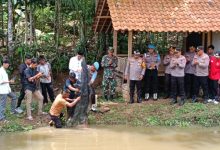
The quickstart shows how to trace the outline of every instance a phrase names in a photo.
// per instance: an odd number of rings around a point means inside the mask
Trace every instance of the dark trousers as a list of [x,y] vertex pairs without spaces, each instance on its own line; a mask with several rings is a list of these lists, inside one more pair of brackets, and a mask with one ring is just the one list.
[[171,74],[165,74],[165,90],[164,91],[167,96],[171,96]]
[[134,102],[134,95],[135,87],[136,85],[137,93],[137,99],[138,97],[137,102],[141,102],[141,81],[135,80],[130,80],[130,102],[134,103],[132,102]]
[[145,83],[145,93],[150,93],[150,92],[152,88],[152,93],[157,93],[158,83],[158,73],[157,69],[152,69],[154,70],[147,69],[145,73],[144,81]]
[[52,85],[51,83],[40,83],[42,91],[42,94],[44,98],[43,103],[48,103],[47,92],[49,96],[49,97],[52,103],[54,100],[54,94],[53,90]]
[[55,124],[55,127],[58,128],[62,128],[62,124],[61,119],[57,116],[50,115],[51,119]]
[[171,79],[171,88],[172,98],[176,100],[177,100],[177,90],[179,94],[179,95],[181,98],[182,99],[186,98],[185,97],[184,84],[184,77],[176,77],[172,76]]
[[194,81],[195,79],[195,75],[193,74],[185,74],[185,93],[187,97],[188,98],[192,97],[194,95],[195,87]]
[[218,80],[214,80],[208,79],[208,84],[209,94],[209,98],[212,99],[216,99],[218,96]]
[[195,86],[195,90],[194,94],[193,99],[197,99],[195,98],[197,97],[199,93],[200,87],[201,85],[203,92],[205,101],[206,100],[208,99],[208,77],[206,76],[195,76],[195,84],[194,82]]
[[25,95],[24,85],[22,85],[21,88],[20,92],[20,96],[18,97],[17,106],[18,107],[22,106],[21,105],[22,100],[24,99]]
[[89,89],[89,99],[91,104],[95,104],[95,90],[90,84]]

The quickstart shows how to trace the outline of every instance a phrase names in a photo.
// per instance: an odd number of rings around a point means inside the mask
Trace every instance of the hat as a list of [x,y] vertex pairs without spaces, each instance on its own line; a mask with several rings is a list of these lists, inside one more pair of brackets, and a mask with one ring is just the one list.
[[8,64],[10,64],[10,61],[7,59],[5,59],[4,58],[3,63]]
[[157,47],[155,45],[151,44],[149,44],[148,47],[150,49],[155,49]]
[[109,46],[108,51],[114,52],[114,48],[112,47],[110,47]]
[[25,59],[31,59],[32,58],[31,55],[27,54],[25,55]]
[[76,78],[76,74],[74,72],[70,72],[69,74],[69,78],[70,77],[74,79]]
[[36,58],[32,58],[31,61],[32,64],[36,64],[38,62]]
[[177,52],[181,52],[181,49],[180,48],[176,48],[174,52],[177,53]]
[[204,47],[202,46],[198,46],[196,51],[203,50],[204,52]]
[[215,57],[220,57],[220,49],[218,52],[217,50],[214,54]]
[[94,62],[94,64],[93,64],[96,70],[100,69],[99,68],[99,63],[98,62]]
[[134,55],[140,55],[140,54],[139,50],[135,50],[134,53]]

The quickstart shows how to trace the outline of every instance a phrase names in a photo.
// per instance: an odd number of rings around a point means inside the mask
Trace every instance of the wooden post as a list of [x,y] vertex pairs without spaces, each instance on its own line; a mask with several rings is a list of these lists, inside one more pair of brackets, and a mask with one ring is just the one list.
[[118,31],[114,30],[113,37],[113,45],[114,51],[114,55],[117,55],[117,41]]
[[130,31],[128,33],[128,57],[131,57],[132,55],[132,43],[133,33],[134,32]]
[[211,30],[209,33],[208,31],[207,44],[208,46],[211,45],[212,39],[211,35],[212,36]]

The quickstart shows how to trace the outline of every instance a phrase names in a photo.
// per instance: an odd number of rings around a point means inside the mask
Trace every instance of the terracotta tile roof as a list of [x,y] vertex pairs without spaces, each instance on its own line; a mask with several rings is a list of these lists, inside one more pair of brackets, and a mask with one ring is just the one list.
[[112,23],[114,30],[127,30],[142,31],[163,32],[174,31],[181,32],[179,31],[187,32],[185,31],[191,32],[216,31],[220,31],[220,0],[107,0],[107,2],[110,12]]

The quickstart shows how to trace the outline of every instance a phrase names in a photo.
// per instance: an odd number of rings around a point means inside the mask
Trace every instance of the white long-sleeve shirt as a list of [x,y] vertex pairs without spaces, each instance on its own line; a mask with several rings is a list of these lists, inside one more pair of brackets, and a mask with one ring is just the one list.
[[3,82],[8,82],[9,81],[7,72],[6,71],[4,67],[1,67],[0,70],[0,94],[8,94],[12,91],[11,90],[9,83],[5,83]]
[[78,56],[75,56],[71,58],[69,64],[69,68],[70,72],[74,72],[76,74],[76,78],[81,81],[81,77],[82,67],[81,65],[82,61],[82,57],[80,60],[76,57]]

